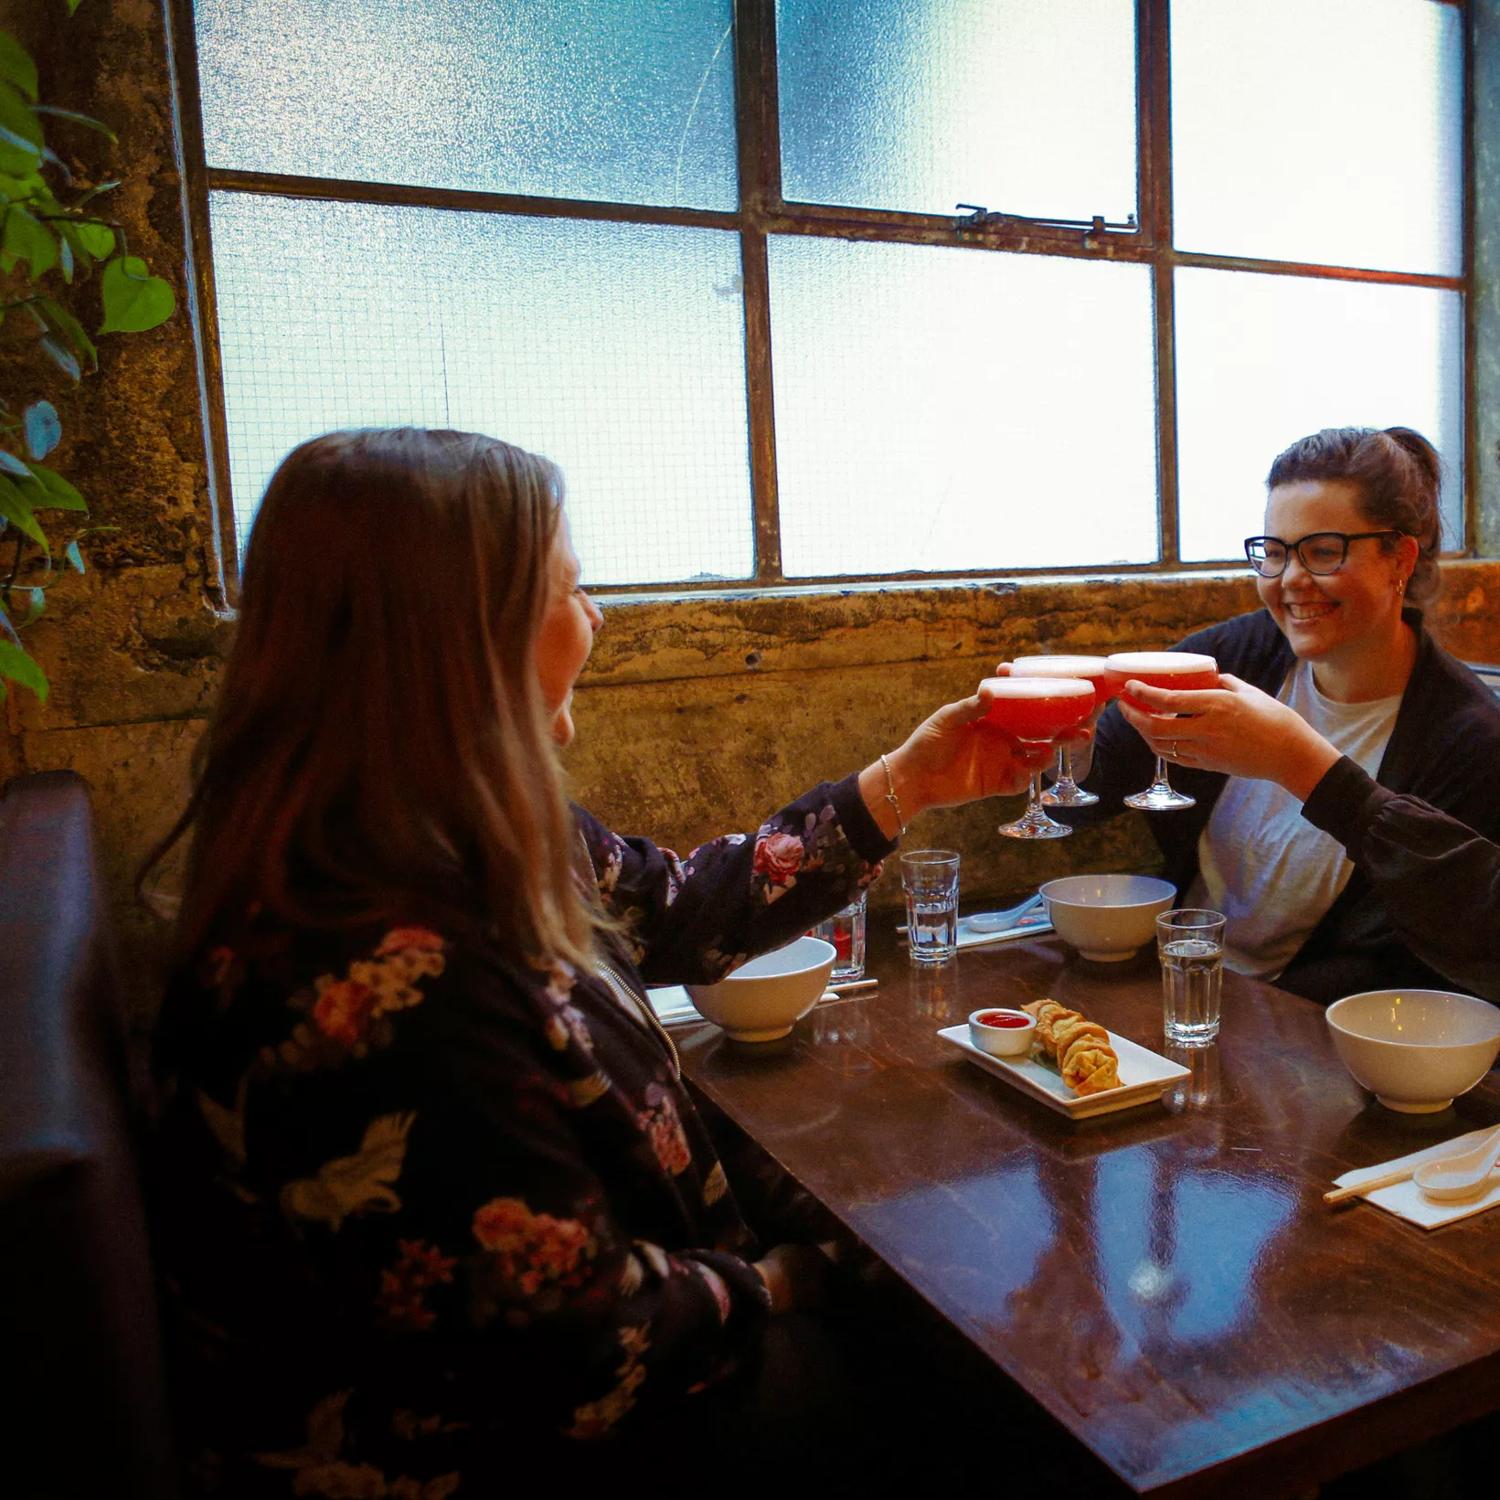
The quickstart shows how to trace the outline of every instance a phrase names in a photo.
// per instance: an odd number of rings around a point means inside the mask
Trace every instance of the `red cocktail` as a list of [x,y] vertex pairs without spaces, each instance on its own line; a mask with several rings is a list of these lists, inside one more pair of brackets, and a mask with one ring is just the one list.
[[[993,695],[987,718],[1020,741],[1045,745],[1083,724],[1093,710],[1096,695],[1092,681],[1079,677],[1020,676],[987,679],[984,686]],[[1041,803],[1040,771],[1032,770],[1028,808],[1021,818],[998,829],[1005,836],[1028,839],[1055,838],[1071,835],[1072,829],[1049,819]]]
[[[1095,690],[1089,721],[1093,721],[1118,690],[1105,657],[1082,655],[1039,655],[1017,657],[1008,664],[1011,677],[1052,677],[1075,678],[1089,681]],[[1053,786],[1041,794],[1044,805],[1086,806],[1098,803],[1097,795],[1079,788],[1074,778],[1071,749],[1062,745],[1058,751]]]
[[[1219,686],[1217,663],[1212,656],[1170,651],[1160,652],[1116,653],[1107,658],[1110,676],[1122,698],[1136,708],[1144,709],[1123,693],[1124,683],[1133,680],[1154,687],[1181,691],[1211,689]],[[1170,788],[1165,756],[1157,755],[1153,782],[1145,791],[1125,797],[1125,805],[1146,811],[1175,810],[1195,806],[1195,799]]]

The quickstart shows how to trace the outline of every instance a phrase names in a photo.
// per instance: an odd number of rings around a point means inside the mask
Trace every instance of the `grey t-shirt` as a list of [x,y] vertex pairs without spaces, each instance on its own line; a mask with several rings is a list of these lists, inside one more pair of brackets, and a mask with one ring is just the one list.
[[[1215,909],[1227,915],[1225,963],[1235,971],[1270,980],[1279,975],[1344,888],[1353,867],[1339,842],[1301,817],[1301,801],[1272,781],[1234,777],[1229,779],[1199,840],[1199,874],[1186,898],[1188,905]],[[1318,692],[1310,663],[1297,661],[1277,696],[1343,753],[1373,777],[1379,767],[1401,703],[1400,695],[1362,703],[1339,703]]]

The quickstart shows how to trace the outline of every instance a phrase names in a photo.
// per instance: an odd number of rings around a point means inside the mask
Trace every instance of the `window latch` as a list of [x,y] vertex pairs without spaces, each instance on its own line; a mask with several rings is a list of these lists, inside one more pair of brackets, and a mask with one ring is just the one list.
[[1109,232],[1138,233],[1138,223],[1135,215],[1131,214],[1122,222],[1110,222],[1101,214],[1086,220],[1026,216],[1000,211],[991,211],[984,206],[958,202],[955,209],[969,211],[958,216],[956,226],[960,231],[1014,225],[1079,231],[1087,239]]

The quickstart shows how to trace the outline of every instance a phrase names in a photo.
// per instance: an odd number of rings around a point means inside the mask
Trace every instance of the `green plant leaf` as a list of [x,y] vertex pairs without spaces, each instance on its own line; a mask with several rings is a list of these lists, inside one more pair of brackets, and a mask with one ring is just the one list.
[[67,12],[70,17],[75,13],[81,3],[81,0],[66,0]]
[[31,269],[30,278],[34,281],[58,263],[58,242],[54,235],[23,206],[12,203],[6,211],[3,232],[0,236],[0,247],[9,255],[28,261]]
[[74,180],[72,172],[60,156],[49,147],[44,144],[41,149],[40,155],[43,163],[53,168],[70,188]]
[[69,226],[76,237],[77,244],[89,255],[97,260],[104,260],[113,252],[115,245],[115,234],[110,226],[98,223],[80,222]]
[[0,171],[0,196],[10,201],[15,201],[44,196],[49,196],[44,179],[37,173],[16,174]]
[[67,561],[78,573],[83,574],[86,570],[81,550],[76,539],[69,542],[65,550],[65,557]]
[[45,533],[33,515],[32,507],[16,484],[0,474],[0,513],[25,535],[42,547],[45,554],[50,557],[50,546]]
[[77,489],[52,469],[34,462],[28,468],[46,494],[45,502],[37,500],[32,501],[34,506],[76,511],[87,511],[87,503]]
[[7,166],[4,170],[26,172],[34,169],[44,146],[42,129],[35,113],[12,84],[0,78],[0,140],[24,158],[20,168]]
[[118,142],[118,137],[109,126],[95,118],[72,110],[50,105],[36,104],[34,108],[36,113],[43,114],[70,121],[105,135],[112,142]]
[[73,205],[75,209],[81,209],[98,196],[113,190],[121,185],[121,179],[111,179],[97,184],[85,192]]
[[24,409],[22,419],[28,452],[33,459],[43,459],[56,447],[61,437],[61,425],[56,409],[47,400],[38,400]]
[[102,294],[106,318],[98,331],[102,333],[118,331],[141,332],[158,326],[173,314],[176,296],[166,280],[150,275],[144,259],[122,256],[110,260],[105,267],[102,279]]
[[42,296],[37,299],[36,306],[50,331],[58,335],[80,356],[88,360],[90,369],[97,369],[97,350],[86,331],[74,315],[53,298]]
[[0,172],[13,173],[24,172],[36,164],[36,153],[23,141],[16,137],[2,125],[0,125]]
[[37,98],[38,79],[35,63],[24,47],[8,32],[0,31],[0,77],[14,84],[34,103]]
[[24,649],[7,641],[0,641],[0,691],[3,691],[3,679],[13,681],[31,690],[40,701],[45,702],[49,691],[48,681],[42,669]]
[[80,380],[82,372],[77,358],[51,335],[46,335],[40,341],[40,347],[74,383]]

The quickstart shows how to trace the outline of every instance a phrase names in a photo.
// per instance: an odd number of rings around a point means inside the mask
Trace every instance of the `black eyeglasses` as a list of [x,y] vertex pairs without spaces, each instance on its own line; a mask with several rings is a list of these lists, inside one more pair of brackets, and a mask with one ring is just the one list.
[[1284,573],[1290,554],[1295,553],[1305,571],[1313,575],[1324,576],[1337,572],[1346,561],[1349,544],[1358,540],[1402,536],[1400,530],[1387,529],[1377,531],[1349,534],[1333,531],[1310,533],[1291,543],[1270,535],[1247,538],[1244,543],[1245,554],[1252,568],[1262,577],[1275,578]]

